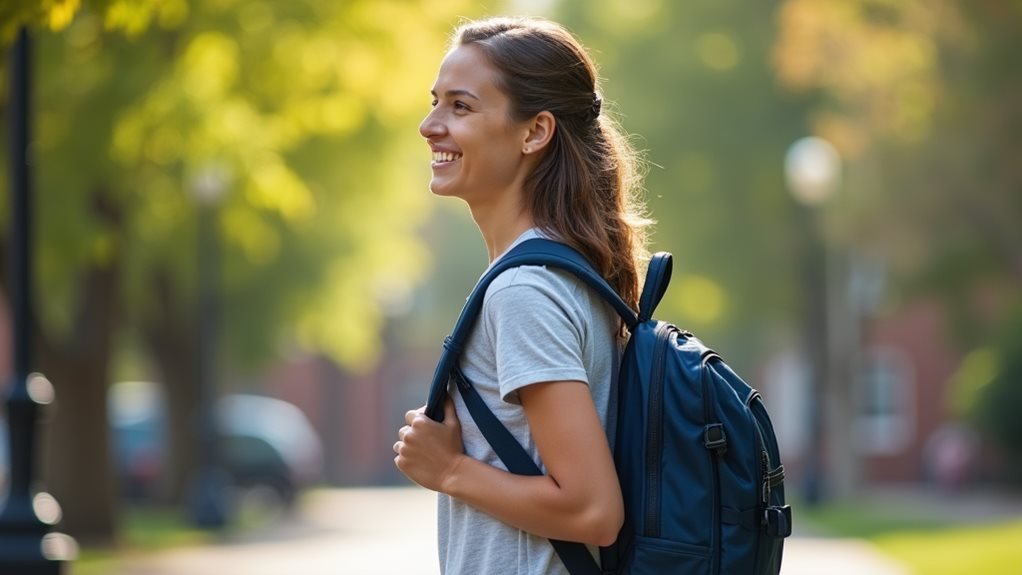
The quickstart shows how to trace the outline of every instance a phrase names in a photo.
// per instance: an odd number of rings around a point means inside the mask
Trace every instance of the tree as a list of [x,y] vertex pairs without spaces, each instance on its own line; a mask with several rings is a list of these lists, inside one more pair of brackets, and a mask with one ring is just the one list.
[[[1016,291],[1022,280],[1022,198],[1018,193],[1022,172],[1016,161],[1022,142],[1017,135],[1022,118],[1016,103],[1022,91],[1022,74],[1003,56],[1022,47],[1017,31],[1022,23],[1022,10],[1017,3],[994,1],[970,2],[805,1],[787,0],[781,12],[781,32],[775,55],[779,76],[791,89],[816,91],[824,95],[813,125],[819,133],[832,140],[852,163],[846,217],[836,232],[846,240],[886,254],[898,272],[918,287],[943,293],[962,318],[982,317],[973,306],[978,282],[997,291]],[[979,337],[984,328],[962,330],[967,340]]]
[[796,233],[794,204],[784,186],[782,165],[785,150],[803,131],[804,100],[778,92],[769,59],[765,58],[774,39],[771,21],[776,3],[702,2],[675,3],[604,1],[563,4],[554,18],[565,21],[592,49],[606,83],[602,88],[638,148],[645,151],[648,163],[647,198],[651,214],[656,221],[654,247],[675,253],[675,275],[660,314],[684,325],[724,352],[740,371],[748,373],[769,350],[769,343],[778,326],[789,326],[801,307],[796,284],[800,235]]
[[1018,457],[1019,429],[1012,417],[1022,403],[1017,391],[1019,364],[1014,361],[1022,319],[1022,196],[1021,137],[1022,74],[1008,55],[1022,50],[1022,6],[1017,2],[908,1],[786,0],[780,13],[781,32],[774,57],[781,80],[792,89],[820,94],[814,125],[817,132],[833,141],[850,161],[849,192],[842,205],[844,218],[831,220],[831,231],[845,243],[880,254],[889,262],[902,292],[938,295],[953,322],[951,335],[967,354],[954,381],[958,394],[970,395],[974,421]]
[[[36,172],[39,227],[38,264],[40,365],[57,387],[58,404],[50,430],[49,485],[65,509],[65,530],[85,541],[108,538],[114,530],[113,498],[107,451],[106,388],[117,349],[145,349],[167,389],[176,431],[171,467],[183,472],[190,467],[189,411],[195,409],[193,390],[195,207],[190,191],[202,178],[221,177],[229,190],[221,206],[220,231],[224,242],[223,299],[227,304],[223,354],[234,370],[269,361],[286,345],[323,350],[352,370],[374,362],[385,299],[420,277],[426,262],[412,232],[425,210],[420,190],[428,159],[413,127],[426,107],[433,65],[454,15],[471,11],[459,3],[309,1],[277,4],[240,0],[210,3],[111,1],[84,5],[63,31],[38,34]],[[15,16],[35,22],[76,4],[52,3],[50,13],[22,8]]]

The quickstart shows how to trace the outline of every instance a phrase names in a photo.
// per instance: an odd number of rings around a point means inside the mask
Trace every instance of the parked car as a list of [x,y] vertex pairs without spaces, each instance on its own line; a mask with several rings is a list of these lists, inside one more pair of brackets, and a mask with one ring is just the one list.
[[[216,404],[215,413],[220,463],[231,478],[233,485],[244,490],[255,489],[274,494],[285,507],[292,505],[299,490],[322,480],[323,460],[321,441],[309,421],[295,405],[275,398],[248,394],[230,394],[221,397]],[[108,395],[112,443],[117,475],[124,495],[134,498],[152,497],[166,471],[168,443],[165,402],[160,387],[155,383],[132,381],[113,384]]]

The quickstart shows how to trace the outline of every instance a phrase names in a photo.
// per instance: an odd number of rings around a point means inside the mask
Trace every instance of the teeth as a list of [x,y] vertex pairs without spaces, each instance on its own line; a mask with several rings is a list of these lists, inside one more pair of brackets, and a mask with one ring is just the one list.
[[433,152],[433,162],[449,162],[458,159],[462,155],[458,154],[445,152]]

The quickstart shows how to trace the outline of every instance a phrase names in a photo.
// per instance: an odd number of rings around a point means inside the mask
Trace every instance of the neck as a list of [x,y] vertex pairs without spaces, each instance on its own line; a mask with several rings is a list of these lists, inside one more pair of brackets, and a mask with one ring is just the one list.
[[470,204],[470,209],[474,220],[482,235],[487,247],[488,258],[490,263],[507,250],[514,240],[534,225],[533,219],[530,212],[522,206],[520,194],[503,194],[494,202]]

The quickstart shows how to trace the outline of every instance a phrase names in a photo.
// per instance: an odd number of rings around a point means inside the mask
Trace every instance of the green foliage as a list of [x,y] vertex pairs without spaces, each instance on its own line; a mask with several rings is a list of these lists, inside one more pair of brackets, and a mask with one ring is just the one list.
[[120,265],[123,270],[126,324],[142,327],[157,321],[155,291],[165,288],[192,310],[195,291],[197,188],[220,186],[219,231],[224,243],[222,285],[227,324],[223,343],[235,363],[270,361],[283,345],[322,349],[351,368],[368,367],[379,352],[376,334],[383,322],[381,306],[421,278],[428,262],[413,232],[428,210],[423,190],[429,157],[414,128],[428,104],[428,88],[454,16],[472,11],[466,4],[425,2],[319,2],[271,3],[254,0],[221,0],[214,2],[62,2],[2,15],[0,22],[48,22],[56,32],[36,31],[36,181],[39,230],[38,275],[46,303],[40,310],[44,323],[58,334],[72,329],[81,273],[92,266]]
[[79,6],[79,0],[11,0],[0,5],[0,46],[5,46],[12,41],[21,26],[41,26],[52,29],[62,29],[71,21]]
[[1022,280],[1022,169],[1020,165],[1022,116],[1018,103],[1022,93],[1022,73],[1008,55],[1022,50],[1022,3],[983,1],[785,0],[780,11],[780,35],[774,55],[779,77],[788,89],[824,94],[815,111],[814,131],[835,143],[847,160],[847,198],[840,203],[840,217],[828,218],[829,232],[843,243],[884,257],[899,288],[911,297],[921,292],[940,296],[951,325],[950,335],[968,354],[953,379],[950,407],[959,417],[967,416],[1022,459],[1022,425],[1016,413],[1022,408],[1021,320],[1007,318],[1005,311],[1017,306]]
[[1022,420],[1019,416],[1019,411],[1022,407],[1022,326],[1022,313],[1008,315],[994,348],[986,352],[990,369],[981,374],[987,380],[977,379],[981,385],[977,391],[974,405],[970,414],[977,427],[984,431],[996,441],[1015,462],[1015,466],[1022,470]]
[[845,242],[884,255],[903,284],[941,293],[958,319],[955,333],[967,348],[982,344],[993,324],[976,304],[986,291],[1017,291],[1022,279],[1022,196],[1018,192],[1021,173],[1017,159],[1020,152],[1018,97],[1022,92],[1022,73],[1006,55],[1022,49],[1022,6],[1017,2],[890,1],[786,0],[780,12],[780,34],[775,55],[779,78],[791,90],[820,92],[826,96],[815,110],[814,131],[835,143],[849,163],[848,200],[843,202],[840,219],[831,220],[832,232]]
[[187,17],[189,6],[187,0],[83,0],[10,0],[0,6],[0,46],[6,45],[12,41],[18,29],[23,26],[35,29],[58,31],[65,29],[82,9],[100,15],[105,29],[118,31],[130,36],[136,36],[144,32],[155,23],[162,26],[178,23]]
[[793,223],[796,206],[784,186],[782,164],[786,147],[801,135],[804,104],[779,92],[767,57],[774,40],[771,24],[776,3],[680,2],[602,0],[590,2],[563,3],[553,17],[566,23],[592,50],[605,82],[601,87],[625,128],[634,135],[635,146],[645,152],[649,167],[646,183],[648,208],[657,223],[653,237],[655,249],[673,251],[675,258],[674,280],[658,314],[696,331],[707,342],[728,352],[729,359],[745,372],[765,350],[766,335],[776,324],[788,322],[799,310],[797,274],[800,237]]
[[997,378],[1001,368],[999,355],[994,349],[984,347],[972,351],[963,358],[951,381],[951,392],[949,396],[949,411],[959,418],[965,418],[971,416],[976,409],[978,401],[988,386]]

